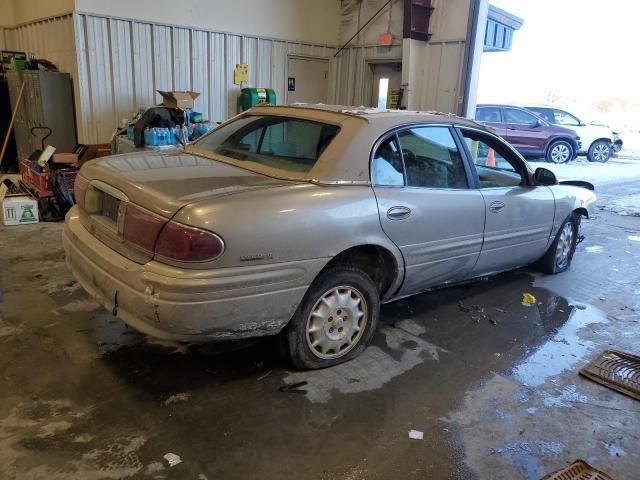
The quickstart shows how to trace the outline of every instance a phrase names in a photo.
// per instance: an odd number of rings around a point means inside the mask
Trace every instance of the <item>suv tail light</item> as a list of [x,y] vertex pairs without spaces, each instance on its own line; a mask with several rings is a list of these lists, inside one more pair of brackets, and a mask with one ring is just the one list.
[[74,186],[74,195],[76,203],[80,208],[85,209],[85,198],[87,190],[89,187],[89,183],[83,176],[77,175],[75,179]]
[[153,215],[131,205],[127,205],[125,210],[123,231],[123,235],[126,240],[140,247],[149,252],[153,253],[155,244],[159,234],[163,227],[167,223],[166,219]]
[[174,221],[170,221],[164,226],[156,243],[155,248],[156,255],[179,261],[188,262],[200,262],[213,260],[221,255],[224,250],[224,243],[222,239],[214,233],[183,225]]

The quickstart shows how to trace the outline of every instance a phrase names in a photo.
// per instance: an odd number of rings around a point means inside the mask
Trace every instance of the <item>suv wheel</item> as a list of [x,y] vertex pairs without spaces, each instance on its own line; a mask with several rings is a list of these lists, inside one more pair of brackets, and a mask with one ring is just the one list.
[[352,266],[336,266],[325,271],[315,280],[308,290],[287,328],[283,333],[285,350],[292,364],[299,368],[313,369],[333,366],[352,359],[362,353],[373,337],[378,323],[380,304],[380,294],[374,282],[364,271]]
[[568,141],[564,140],[554,140],[548,147],[545,154],[545,159],[547,162],[559,164],[560,163],[566,163],[574,158],[574,148]]
[[589,161],[602,163],[606,162],[610,159],[612,152],[611,146],[608,141],[602,140],[598,140],[593,143],[589,149],[587,156]]

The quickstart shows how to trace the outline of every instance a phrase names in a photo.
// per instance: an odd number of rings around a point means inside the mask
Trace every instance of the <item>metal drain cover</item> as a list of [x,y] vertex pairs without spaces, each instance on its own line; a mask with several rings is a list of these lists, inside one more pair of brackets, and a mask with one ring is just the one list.
[[582,460],[576,460],[574,463],[563,469],[553,473],[544,476],[541,480],[613,480],[611,477],[595,469]]
[[635,399],[640,400],[640,357],[619,351],[607,350],[579,371],[584,376],[607,387],[618,391]]

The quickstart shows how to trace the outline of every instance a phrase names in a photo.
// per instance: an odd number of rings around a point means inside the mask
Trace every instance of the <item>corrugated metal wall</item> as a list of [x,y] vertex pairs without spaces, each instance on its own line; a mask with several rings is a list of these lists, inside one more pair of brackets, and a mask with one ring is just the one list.
[[389,47],[367,46],[356,46],[345,49],[330,64],[333,68],[333,78],[334,83],[329,85],[330,103],[359,106],[369,104],[371,100],[373,79],[371,67],[371,63],[395,60],[402,61],[402,47],[398,45]]
[[123,118],[127,118],[141,105],[159,103],[160,97],[155,90],[193,90],[202,93],[195,103],[195,109],[214,121],[222,121],[237,113],[240,88],[233,84],[233,72],[237,63],[247,63],[249,67],[249,86],[273,88],[277,94],[278,102],[285,102],[287,55],[299,55],[317,58],[329,58],[336,50],[330,47],[165,25],[75,13],[74,18],[77,49],[78,81],[77,114],[80,140],[87,143],[105,142]]
[[408,108],[434,110],[447,113],[458,113],[462,104],[463,91],[461,91],[463,82],[462,75],[466,41],[454,41],[452,42],[415,42],[413,48],[418,48],[415,54],[419,61],[414,64],[421,67],[418,71],[412,73],[413,82],[411,84],[411,103]]
[[30,53],[39,58],[45,58],[56,64],[60,71],[68,72],[73,74],[75,63],[75,53],[72,18],[72,14],[68,14],[30,23],[13,28],[5,29],[0,36],[0,45],[4,44],[3,49],[22,51]]

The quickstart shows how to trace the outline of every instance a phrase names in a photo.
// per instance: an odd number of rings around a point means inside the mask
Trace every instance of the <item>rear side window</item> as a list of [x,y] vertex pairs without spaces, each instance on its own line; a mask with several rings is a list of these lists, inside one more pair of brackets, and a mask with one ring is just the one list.
[[518,124],[533,125],[537,123],[537,118],[532,114],[522,110],[511,108],[505,108],[504,111],[505,119],[505,123]]
[[476,121],[495,123],[501,123],[501,120],[499,108],[493,107],[481,107],[476,110]]
[[529,108],[529,110],[530,110],[537,114],[547,121],[552,124],[556,123],[553,113],[550,109],[534,108]]
[[296,172],[309,172],[320,156],[338,133],[339,127],[333,125],[299,119],[273,116],[247,116],[221,127],[194,143],[194,148],[211,152],[241,161],[248,161],[274,168]]
[[451,189],[468,189],[468,182],[464,162],[451,133],[448,127],[416,127],[401,131],[384,141],[375,152],[372,164],[372,175],[373,183],[378,186],[402,186],[426,188]]

